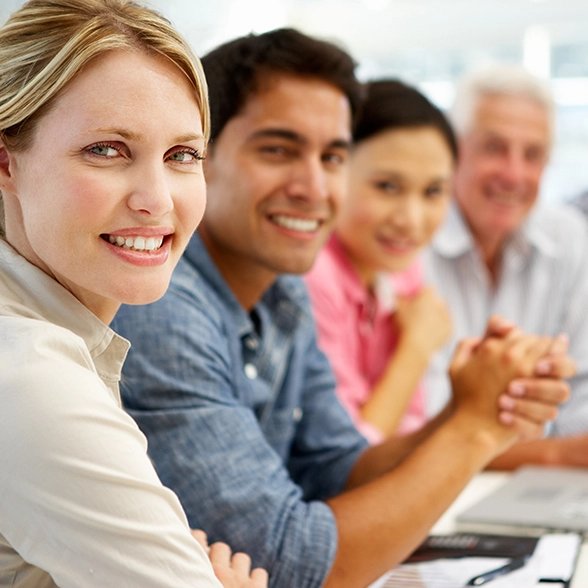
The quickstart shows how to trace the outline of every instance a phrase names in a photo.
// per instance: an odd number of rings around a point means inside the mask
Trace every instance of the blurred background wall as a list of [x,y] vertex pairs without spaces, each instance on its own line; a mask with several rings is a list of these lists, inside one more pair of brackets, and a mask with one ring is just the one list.
[[[351,52],[359,63],[358,75],[364,80],[380,76],[394,76],[417,85],[443,109],[452,102],[454,81],[465,71],[491,61],[521,62],[533,72],[551,79],[557,103],[557,132],[555,148],[542,188],[542,199],[553,202],[564,201],[588,189],[588,0],[149,0],[144,2],[166,15],[188,38],[199,55],[224,41],[250,32],[260,32],[283,26],[293,26],[307,33],[335,41]],[[23,4],[23,0],[0,0],[0,22],[4,22],[10,13]]]

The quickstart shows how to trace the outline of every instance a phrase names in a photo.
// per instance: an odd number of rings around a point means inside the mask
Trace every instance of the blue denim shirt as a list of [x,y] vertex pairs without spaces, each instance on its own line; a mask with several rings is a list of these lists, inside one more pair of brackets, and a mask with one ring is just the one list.
[[111,326],[133,343],[123,371],[122,395],[125,405],[149,439],[149,453],[163,482],[178,494],[193,528],[204,528],[211,541],[224,540],[234,549],[250,554],[254,565],[268,569],[271,587],[319,588],[330,570],[337,548],[337,531],[333,513],[323,500],[340,493],[355,462],[367,445],[334,395],[335,381],[326,358],[317,348],[314,324],[304,286],[298,277],[281,275],[255,307],[255,321],[240,305],[213,264],[197,233],[174,273],[169,291],[162,299],[148,306],[124,306]]

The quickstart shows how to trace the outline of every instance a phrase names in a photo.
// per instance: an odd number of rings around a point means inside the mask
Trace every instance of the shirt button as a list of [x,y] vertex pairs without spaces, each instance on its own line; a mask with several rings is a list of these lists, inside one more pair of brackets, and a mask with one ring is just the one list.
[[295,422],[299,422],[302,418],[303,414],[303,410],[299,407],[295,407],[293,411],[293,419]]
[[247,348],[251,350],[255,350],[258,348],[259,344],[257,340],[253,337],[249,337],[245,338],[245,344]]
[[253,380],[257,378],[258,374],[258,372],[256,366],[250,363],[248,363],[244,365],[244,370],[245,374],[249,379]]

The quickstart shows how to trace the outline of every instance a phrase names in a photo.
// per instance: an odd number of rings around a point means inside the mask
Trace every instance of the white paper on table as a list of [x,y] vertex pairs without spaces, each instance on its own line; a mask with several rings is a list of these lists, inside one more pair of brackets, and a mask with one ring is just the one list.
[[[456,588],[464,586],[471,578],[502,566],[511,561],[507,558],[466,557],[458,559],[442,559],[426,562],[407,564],[402,565],[389,572],[368,588]],[[556,579],[569,580],[573,573],[575,562],[581,542],[581,537],[575,533],[558,534],[554,533],[542,536],[533,554],[524,567],[491,580],[491,588],[533,588],[547,584],[538,584],[539,579]],[[556,584],[549,584],[555,588]]]

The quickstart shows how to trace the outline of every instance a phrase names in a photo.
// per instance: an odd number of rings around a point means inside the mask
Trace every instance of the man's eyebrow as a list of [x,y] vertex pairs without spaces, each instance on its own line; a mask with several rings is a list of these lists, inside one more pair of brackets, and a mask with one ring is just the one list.
[[265,128],[254,132],[249,136],[249,140],[253,140],[267,138],[278,138],[302,144],[306,142],[302,136],[294,131],[280,128]]
[[[307,141],[303,136],[296,132],[288,129],[278,128],[267,128],[265,129],[261,129],[253,133],[249,136],[249,140],[253,141],[254,140],[266,138],[275,138],[287,140],[301,145],[306,143]],[[335,139],[329,144],[329,148],[333,148],[349,150],[351,147],[351,141],[344,139]]]
[[341,139],[337,139],[330,143],[330,147],[333,148],[346,150],[350,150],[352,144],[350,140]]

